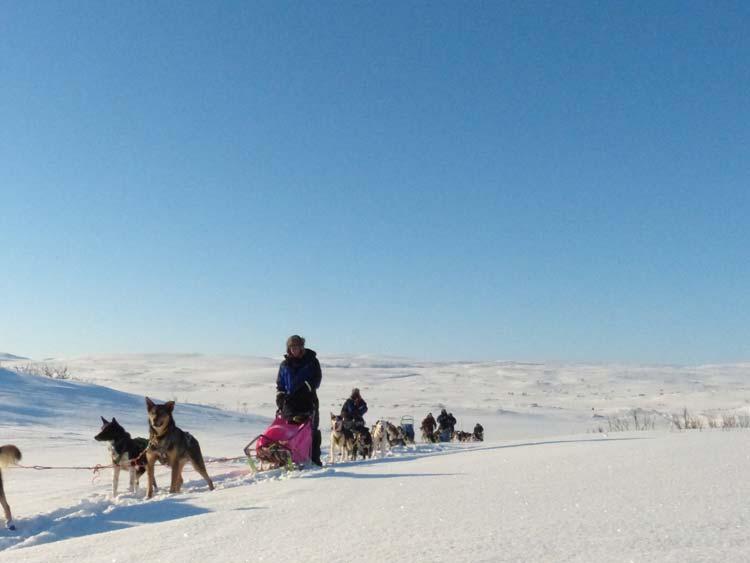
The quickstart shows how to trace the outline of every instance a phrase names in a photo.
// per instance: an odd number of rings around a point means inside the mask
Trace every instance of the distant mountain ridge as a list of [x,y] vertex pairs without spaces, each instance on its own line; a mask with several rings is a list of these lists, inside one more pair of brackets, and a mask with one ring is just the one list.
[[29,360],[29,358],[13,355],[14,354],[4,353],[0,352],[0,361],[26,360]]

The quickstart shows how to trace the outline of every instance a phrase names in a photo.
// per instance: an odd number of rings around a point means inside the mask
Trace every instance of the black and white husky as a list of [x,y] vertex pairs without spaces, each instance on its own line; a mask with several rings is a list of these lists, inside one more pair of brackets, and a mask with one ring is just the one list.
[[372,437],[369,429],[365,426],[355,426],[352,430],[354,437],[354,445],[352,459],[357,460],[357,454],[361,455],[364,460],[372,457],[373,443]]
[[137,492],[139,478],[146,472],[146,462],[145,455],[141,455],[148,445],[148,438],[131,438],[130,434],[118,423],[114,417],[108,422],[103,416],[101,418],[103,424],[100,432],[95,436],[95,440],[108,442],[113,466],[113,483],[112,494],[116,497],[118,486],[120,471],[124,469],[129,472],[129,490],[133,493]]
[[397,446],[406,446],[407,442],[407,438],[406,434],[404,430],[401,426],[397,426],[387,421],[386,422],[387,437],[390,447]]

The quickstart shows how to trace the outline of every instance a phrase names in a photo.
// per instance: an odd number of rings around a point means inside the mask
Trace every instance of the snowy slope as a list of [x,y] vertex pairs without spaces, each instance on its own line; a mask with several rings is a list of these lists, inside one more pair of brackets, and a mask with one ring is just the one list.
[[28,358],[7,353],[0,352],[0,361],[13,361],[28,360]]
[[[110,417],[116,414],[125,425],[136,424],[142,429],[145,423],[145,400],[143,395],[136,395],[89,383],[30,375],[0,368],[0,401],[3,405],[3,425],[65,425],[90,427],[89,422],[100,425],[97,413]],[[211,407],[189,404],[180,404],[180,414],[188,419],[199,420],[222,420],[228,418],[236,418],[237,414]],[[243,419],[258,421],[258,417],[244,415]],[[153,395],[154,399],[164,401],[170,398]],[[93,419],[87,420],[86,415]]]
[[[462,418],[493,427],[485,444],[422,446],[385,459],[334,465],[316,471],[253,477],[243,463],[209,463],[218,490],[211,492],[194,472],[186,473],[185,493],[159,496],[149,501],[127,493],[111,499],[108,471],[94,481],[89,471],[11,469],[3,473],[19,530],[0,532],[0,559],[12,561],[169,561],[200,560],[245,561],[292,560],[329,561],[747,561],[750,557],[749,512],[744,502],[749,487],[743,477],[750,455],[747,430],[586,434],[595,413],[649,405],[667,412],[687,407],[703,412],[742,411],[748,397],[749,365],[691,367],[569,366],[505,363],[437,364],[373,358],[323,358],[325,376],[320,399],[334,406],[353,384],[361,386],[372,407],[367,419],[434,410],[441,397]],[[98,414],[113,415],[142,434],[145,429],[144,393],[160,399],[180,398],[175,416],[179,424],[195,434],[207,456],[237,455],[246,441],[268,421],[270,398],[277,359],[162,356],[66,359],[72,375],[120,389],[73,381],[64,381],[0,371],[0,401],[10,407],[0,424],[0,442],[14,441],[24,450],[24,463],[60,465],[105,462],[105,448],[91,439],[99,424]],[[247,414],[204,407],[196,403],[241,407]]]

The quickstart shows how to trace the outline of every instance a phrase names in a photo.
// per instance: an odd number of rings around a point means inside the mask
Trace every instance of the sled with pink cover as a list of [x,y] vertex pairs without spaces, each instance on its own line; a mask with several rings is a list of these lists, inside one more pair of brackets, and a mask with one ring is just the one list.
[[311,419],[307,418],[299,422],[286,420],[278,414],[272,424],[261,434],[248,443],[244,450],[249,462],[255,470],[262,470],[283,467],[290,469],[296,468],[309,461],[311,457],[312,435]]

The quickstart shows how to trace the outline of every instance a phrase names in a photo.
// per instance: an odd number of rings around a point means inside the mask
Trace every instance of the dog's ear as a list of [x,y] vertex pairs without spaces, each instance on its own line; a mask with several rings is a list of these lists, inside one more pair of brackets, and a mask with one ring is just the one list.
[[101,419],[103,424],[109,424],[109,422],[102,416],[100,416]]
[[147,410],[150,411],[151,411],[155,408],[155,404],[149,397],[145,397],[145,401],[147,406]]
[[169,401],[164,404],[165,409],[170,413],[172,413],[174,409],[175,403],[174,401]]
[[112,423],[117,424],[118,424],[114,416],[111,421]]

